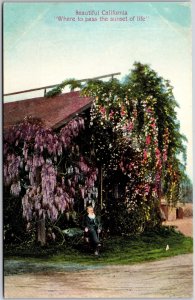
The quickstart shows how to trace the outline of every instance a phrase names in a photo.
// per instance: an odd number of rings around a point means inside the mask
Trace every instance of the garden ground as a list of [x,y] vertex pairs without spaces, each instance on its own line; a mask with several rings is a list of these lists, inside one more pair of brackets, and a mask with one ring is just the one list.
[[[42,272],[30,273],[22,273],[10,274],[4,278],[5,298],[171,298],[169,297],[183,298],[192,297],[193,289],[193,254],[183,254],[159,260],[131,265],[124,264],[122,265],[102,265],[101,263],[82,265],[79,269],[80,264],[74,265],[71,263],[65,264],[58,269],[53,269],[49,268],[49,260]],[[192,236],[192,218],[185,218],[182,220],[177,220],[166,225],[175,225],[180,231],[189,236]],[[172,246],[167,252],[172,250]]]

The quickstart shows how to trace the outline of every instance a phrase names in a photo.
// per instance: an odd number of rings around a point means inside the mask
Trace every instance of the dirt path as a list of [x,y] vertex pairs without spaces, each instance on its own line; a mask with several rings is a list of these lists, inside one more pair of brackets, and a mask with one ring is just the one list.
[[170,225],[176,226],[177,230],[181,231],[184,235],[188,236],[193,237],[193,218],[191,217],[187,217],[182,219],[177,219],[174,221],[166,221],[162,223],[165,225],[167,225],[172,226]]
[[193,282],[193,278],[192,274],[193,270],[192,264],[193,258],[193,254],[187,254],[168,258],[163,260],[135,265],[113,266],[107,266],[99,268],[86,270],[50,272],[5,276],[5,298],[80,298],[171,298],[169,297],[183,298],[192,297]]

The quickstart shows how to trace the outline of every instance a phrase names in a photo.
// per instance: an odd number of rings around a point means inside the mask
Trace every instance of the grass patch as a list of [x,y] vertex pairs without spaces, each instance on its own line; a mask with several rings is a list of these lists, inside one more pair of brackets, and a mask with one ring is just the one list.
[[[43,248],[39,247],[29,248],[20,247],[16,248],[8,248],[4,250],[4,256],[7,260],[12,259],[22,259],[27,258],[28,262],[45,263],[45,262],[57,265],[65,265],[70,263],[84,265],[95,265],[118,264],[130,264],[139,263],[147,261],[158,260],[163,258],[181,254],[192,253],[193,251],[193,239],[175,231],[173,227],[166,226],[154,231],[146,232],[138,237],[124,237],[120,236],[112,237],[104,241],[100,257],[96,258],[92,253],[84,251],[82,247],[71,247],[70,245],[56,246],[51,246]],[[166,246],[169,245],[169,250],[166,252]]]

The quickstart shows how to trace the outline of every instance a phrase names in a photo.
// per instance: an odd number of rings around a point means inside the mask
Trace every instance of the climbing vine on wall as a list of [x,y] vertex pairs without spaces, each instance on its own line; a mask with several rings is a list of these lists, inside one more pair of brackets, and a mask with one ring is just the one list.
[[[175,108],[178,106],[174,98],[172,86],[147,65],[135,63],[134,68],[126,78],[122,81],[115,79],[106,82],[97,80],[88,81],[82,88],[82,94],[93,98],[89,119],[86,126],[83,116],[74,118],[58,132],[44,126],[40,121],[27,118],[22,122],[10,128],[4,135],[4,185],[9,186],[12,194],[16,196],[22,195],[23,215],[29,225],[32,219],[48,218],[55,221],[61,213],[74,210],[79,199],[85,203],[88,196],[93,194],[97,200],[97,190],[98,168],[103,170],[103,203],[106,209],[115,216],[112,220],[116,220],[115,224],[108,225],[119,232],[138,232],[149,225],[154,227],[159,221],[159,204],[162,196],[172,203],[180,200],[181,194],[182,178],[186,178],[185,174],[186,152],[185,146],[186,138],[180,132]],[[82,85],[74,80],[66,80],[55,89],[50,91],[47,96],[51,97],[62,92],[63,88],[69,84],[74,88]],[[87,139],[84,146],[78,141],[78,137],[84,136],[87,129]],[[183,154],[183,160],[179,159],[179,154]],[[116,196],[116,185],[119,191]],[[82,151],[85,147],[89,151]],[[120,225],[124,221],[124,226]]]
[[[91,122],[92,140],[93,146],[96,151],[97,159],[101,163],[104,168],[104,174],[105,182],[107,177],[116,184],[118,183],[112,179],[122,172],[123,176],[117,179],[119,184],[124,180],[126,187],[126,191],[123,195],[122,201],[126,203],[126,209],[132,216],[136,214],[140,219],[140,228],[149,223],[154,225],[159,222],[159,211],[160,199],[164,197],[171,203],[177,202],[180,198],[180,189],[183,173],[185,167],[186,151],[184,143],[186,139],[179,131],[179,123],[176,116],[175,107],[178,106],[173,95],[173,89],[169,82],[158,76],[158,74],[147,65],[143,65],[139,63],[135,63],[134,68],[123,82],[113,79],[108,82],[96,81],[89,82],[83,89],[83,94],[89,96],[93,97],[94,101],[91,110]],[[178,155],[183,152],[183,163],[179,160]],[[130,226],[132,230],[132,221]]]

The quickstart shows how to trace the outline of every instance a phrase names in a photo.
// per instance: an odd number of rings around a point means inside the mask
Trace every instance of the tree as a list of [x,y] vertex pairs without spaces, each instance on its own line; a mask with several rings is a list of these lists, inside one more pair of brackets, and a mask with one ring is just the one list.
[[[104,180],[105,190],[112,190],[112,196],[117,184],[123,187],[122,199],[115,200],[114,211],[117,212],[117,206],[122,200],[130,217],[130,222],[128,230],[135,231],[141,229],[149,224],[153,226],[159,222],[159,214],[160,200],[163,195],[168,201],[174,203],[180,199],[181,191],[181,182],[184,175],[186,155],[186,150],[184,144],[186,140],[185,136],[181,135],[179,131],[179,123],[174,109],[178,106],[173,95],[173,89],[168,81],[158,76],[158,74],[147,65],[139,63],[135,63],[134,68],[122,83],[115,79],[108,82],[94,81],[89,82],[83,90],[83,94],[93,97],[94,101],[91,111],[91,125],[93,146],[96,152],[97,159],[104,168]],[[181,152],[183,155],[183,164],[178,160]],[[113,198],[119,198],[116,194]]]
[[[180,185],[185,172],[186,158],[186,147],[184,143],[187,141],[186,137],[180,133],[180,126],[175,109],[178,105],[173,94],[173,88],[168,80],[166,80],[161,77],[147,65],[143,65],[139,63],[135,63],[134,68],[130,74],[126,79],[126,84],[131,90],[131,95],[137,99],[140,113],[140,129],[142,126],[143,107],[142,103],[143,99],[148,96],[152,97],[154,110],[155,112],[158,129],[158,146],[161,152],[163,150],[163,161],[166,156],[166,163],[162,171],[162,191],[168,202],[177,202],[180,198]],[[178,159],[181,153],[183,157],[183,160]]]
[[[16,197],[22,196],[23,217],[27,220],[27,228],[29,229],[33,220],[38,224],[38,239],[43,246],[46,242],[45,221],[52,222],[56,222],[61,215],[74,210],[74,206],[78,205],[79,199],[83,201],[87,194],[95,191],[94,183],[97,179],[97,170],[92,164],[89,159],[84,157],[76,141],[77,137],[84,129],[84,119],[81,117],[74,118],[57,133],[51,129],[45,127],[43,123],[38,120],[27,118],[22,122],[13,126],[4,133],[4,182],[5,186],[10,186],[11,194]],[[55,237],[53,232],[52,236]]]

